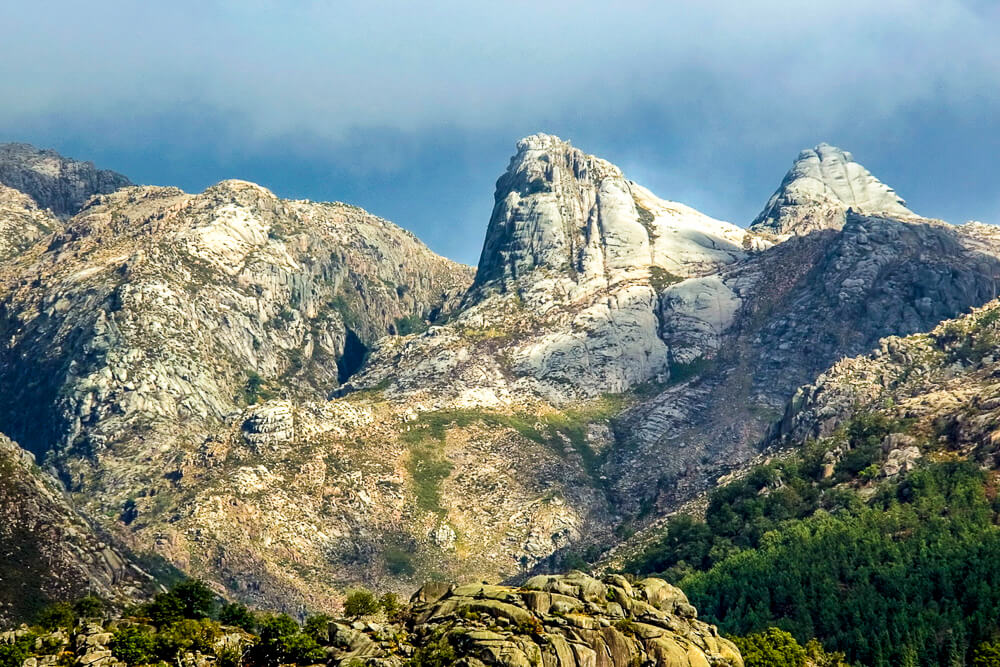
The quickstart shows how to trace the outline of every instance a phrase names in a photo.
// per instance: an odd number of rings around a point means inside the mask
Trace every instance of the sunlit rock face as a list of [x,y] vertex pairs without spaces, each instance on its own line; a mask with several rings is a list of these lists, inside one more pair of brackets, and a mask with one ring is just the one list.
[[814,148],[802,151],[780,185],[750,227],[754,231],[786,238],[790,235],[804,234],[820,229],[839,229],[844,225],[846,210],[851,209],[860,214],[906,219],[916,217],[894,190],[880,181],[853,158],[852,154],[822,142]]

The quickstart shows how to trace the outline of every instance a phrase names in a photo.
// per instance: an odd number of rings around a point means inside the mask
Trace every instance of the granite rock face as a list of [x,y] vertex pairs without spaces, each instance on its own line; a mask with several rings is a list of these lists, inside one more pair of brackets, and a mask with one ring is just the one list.
[[[687,363],[684,381],[631,408],[618,420],[619,432],[627,434],[607,458],[602,473],[610,479],[620,507],[638,507],[639,499],[657,499],[664,509],[708,486],[719,475],[739,467],[756,455],[758,443],[800,385],[809,382],[844,356],[860,355],[876,347],[882,337],[928,331],[940,322],[991,300],[1000,286],[1000,247],[992,230],[980,225],[953,226],[936,221],[863,216],[850,213],[842,230],[826,230],[791,239],[713,278],[724,287],[702,288],[704,310],[722,312],[732,309],[731,320],[712,348],[699,343],[694,350],[710,350],[709,355],[678,357]],[[672,312],[667,315],[684,328],[664,335],[677,350],[699,329]],[[657,459],[658,467],[644,464]]]
[[269,384],[288,383],[298,396],[323,397],[358,367],[368,345],[393,329],[399,319],[441,311],[449,291],[466,285],[467,269],[436,256],[405,231],[353,207],[282,201],[265,189],[245,182],[227,181],[194,196],[169,188],[135,187],[96,199],[49,242],[0,269],[4,285],[2,329],[8,342],[0,356],[0,374],[9,388],[4,423],[21,444],[40,455],[54,451],[100,455],[140,424],[174,430],[177,420],[203,431],[270,391]]
[[[618,575],[598,580],[576,571],[565,575],[533,577],[520,587],[474,584],[459,586],[428,583],[411,598],[407,631],[412,652],[425,659],[452,660],[451,664],[472,666],[619,667],[646,665],[742,667],[743,661],[735,645],[720,636],[715,627],[697,620],[697,612],[679,589],[653,577],[632,583]],[[384,666],[407,664],[392,641],[401,634],[391,626],[337,623],[332,626],[338,664],[347,665],[355,661]]]
[[[232,512],[214,512],[215,506],[188,502],[197,491],[263,489],[277,477],[261,465],[286,464],[322,507],[341,480],[323,484],[327,454],[292,462],[295,439],[307,434],[343,433],[335,424],[353,422],[355,412],[309,430],[288,402],[323,401],[362,365],[368,347],[406,321],[444,316],[471,282],[471,269],[437,256],[406,231],[350,205],[281,200],[265,189],[242,181],[226,181],[194,196],[173,188],[133,187],[95,198],[54,233],[0,265],[0,326],[5,340],[0,353],[0,379],[5,393],[0,419],[23,447],[57,470],[83,509],[136,551],[155,551],[192,573],[207,572],[192,564],[202,551],[168,529],[186,515],[211,516],[213,534],[240,527]],[[306,539],[325,549],[330,538],[302,531],[300,526],[283,525],[295,545]],[[268,576],[252,546],[254,569],[238,571],[247,584]],[[294,498],[293,486],[287,485],[293,521],[315,508]],[[272,515],[284,516],[274,497],[266,499]],[[238,550],[226,563],[247,564]],[[329,605],[329,598],[316,597],[315,608]],[[233,446],[240,449],[227,466],[226,456]],[[274,397],[275,405],[257,405]]]
[[92,195],[110,193],[133,184],[125,176],[109,170],[98,169],[92,162],[84,162],[66,158],[51,150],[41,150],[27,144],[9,143],[0,145],[0,183],[29,195],[40,208],[49,210],[58,217],[64,218],[76,214]]
[[843,226],[846,213],[849,209],[861,214],[907,219],[914,216],[894,190],[882,183],[854,159],[850,153],[822,142],[814,148],[802,151],[777,190],[751,225],[750,229],[781,238],[808,233],[820,229],[838,229]]
[[601,289],[607,289],[627,281],[658,282],[704,274],[739,260],[762,243],[740,227],[713,219],[682,204],[661,200],[644,188],[626,179],[620,170],[608,162],[586,154],[555,136],[538,134],[521,140],[505,174],[498,180],[494,206],[474,284],[467,301],[475,302],[491,292],[517,292],[528,300],[571,301]]
[[885,474],[895,474],[912,466],[925,450],[923,435],[935,449],[940,442],[962,449],[966,454],[980,447],[979,455],[995,453],[1000,437],[995,428],[1000,416],[1000,386],[995,382],[1000,370],[1000,355],[995,354],[1000,338],[1000,302],[993,300],[967,315],[947,320],[926,333],[886,337],[868,354],[842,359],[812,381],[799,388],[787,405],[782,419],[776,422],[768,434],[767,444],[772,447],[828,436],[856,415],[871,412],[915,422],[905,436],[891,435],[882,445],[891,465]]

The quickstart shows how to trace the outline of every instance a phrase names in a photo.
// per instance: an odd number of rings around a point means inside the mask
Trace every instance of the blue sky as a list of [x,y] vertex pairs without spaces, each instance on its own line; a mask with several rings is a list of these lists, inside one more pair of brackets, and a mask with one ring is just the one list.
[[491,210],[494,183],[505,167],[518,137],[540,131],[555,133],[621,166],[626,174],[665,198],[679,200],[719,218],[746,225],[758,211],[801,149],[825,140],[848,150],[922,214],[958,222],[973,219],[1000,223],[1000,3],[951,0],[799,2],[704,0],[697,2],[432,2],[188,1],[93,0],[87,3],[54,0],[43,3],[10,2],[0,5],[4,39],[0,44],[0,140],[27,141],[121,171],[136,181],[199,190],[226,177],[257,181],[285,197],[348,201],[395,221],[449,257],[475,264]]

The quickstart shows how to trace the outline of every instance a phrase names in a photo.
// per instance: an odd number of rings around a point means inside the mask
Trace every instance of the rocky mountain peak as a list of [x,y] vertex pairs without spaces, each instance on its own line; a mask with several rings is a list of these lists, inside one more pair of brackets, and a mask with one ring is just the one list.
[[903,218],[915,217],[895,191],[877,179],[848,152],[826,143],[821,143],[815,147],[802,151],[776,191],[749,228],[753,231],[785,237],[804,234],[826,228],[840,229],[844,223],[846,211],[852,209],[861,214]]
[[20,191],[31,197],[41,208],[50,210],[56,215],[63,218],[75,215],[92,195],[110,193],[133,184],[130,180],[121,174],[108,170],[98,169],[93,162],[85,162],[66,158],[51,150],[43,150],[24,143],[0,143],[0,183]]
[[627,281],[648,279],[652,266],[678,277],[701,275],[742,256],[753,245],[744,229],[711,218],[681,204],[662,200],[626,177],[619,168],[609,162],[588,154],[553,135],[537,134],[521,139],[506,171],[497,182],[494,204],[472,294],[477,295],[492,291],[543,291],[577,296]]
[[535,269],[546,269],[561,272],[575,266],[580,243],[579,228],[596,202],[598,188],[606,177],[624,179],[619,169],[607,162],[586,154],[556,136],[536,134],[521,139],[505,173],[497,180],[494,207],[477,272],[476,285],[498,281],[515,280]]

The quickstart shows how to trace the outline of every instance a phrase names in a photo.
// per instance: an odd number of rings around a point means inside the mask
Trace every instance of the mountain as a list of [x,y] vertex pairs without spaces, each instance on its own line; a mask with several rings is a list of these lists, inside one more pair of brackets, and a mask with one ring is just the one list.
[[[294,611],[338,608],[346,590],[360,583],[383,590],[411,590],[427,578],[516,580],[593,559],[628,532],[645,529],[716,483],[720,475],[746,469],[760,454],[759,445],[797,391],[843,357],[867,353],[885,336],[919,333],[995,297],[1000,268],[1000,237],[983,225],[956,226],[915,216],[846,153],[822,145],[799,161],[778,192],[776,219],[825,220],[815,231],[739,227],[654,195],[613,166],[552,135],[523,138],[497,185],[481,258],[475,271],[437,256],[403,229],[346,204],[283,200],[256,184],[228,180],[195,195],[172,188],[130,187],[89,198],[79,211],[0,263],[0,384],[0,428],[57,473],[80,509],[131,552],[155,555],[253,605]],[[30,202],[21,200],[16,215],[33,215]]]
[[[213,507],[190,502],[213,483],[250,492],[272,457],[321,482],[326,466],[343,467],[331,451],[293,463],[287,452],[298,433],[326,435],[330,425],[311,433],[308,416],[292,409],[291,399],[322,402],[363,361],[368,345],[405,323],[442,316],[471,280],[471,270],[434,255],[408,232],[349,205],[283,201],[257,185],[229,180],[195,196],[170,188],[134,187],[95,198],[52,237],[0,268],[3,291],[0,322],[7,344],[0,353],[0,373],[7,391],[0,418],[22,445],[56,468],[84,507],[139,551],[156,551],[185,569],[197,570],[201,547],[188,548],[186,538],[149,527],[149,516],[170,526],[181,519],[175,512],[212,512]],[[245,585],[267,575],[260,568],[240,574]],[[240,529],[232,514],[212,530]],[[249,407],[280,392],[284,398],[259,407]],[[227,462],[241,462],[217,475]]]
[[115,172],[96,168],[92,162],[83,162],[66,158],[51,150],[40,150],[28,144],[16,143],[0,144],[0,183],[28,195],[42,209],[49,209],[55,216],[63,218],[75,215],[90,197],[96,194],[107,194],[131,185],[129,179]]
[[801,235],[820,229],[838,229],[843,226],[847,210],[860,214],[904,219],[915,217],[895,191],[878,180],[866,169],[854,160],[852,154],[822,142],[814,148],[802,151],[780,185],[749,228],[754,231],[783,238],[793,235]]
[[1000,301],[994,300],[969,314],[946,321],[927,333],[887,337],[869,354],[842,360],[797,392],[765,441],[769,460],[726,480],[699,503],[702,509],[670,519],[663,528],[648,535],[615,565],[636,572],[662,572],[686,591],[705,616],[729,633],[745,634],[778,624],[804,641],[815,635],[829,648],[844,651],[851,662],[876,666],[904,664],[964,664],[992,650],[1000,604],[994,583],[1000,574],[1000,509],[995,488],[1000,474],[1000,387],[995,379],[1000,375]]

